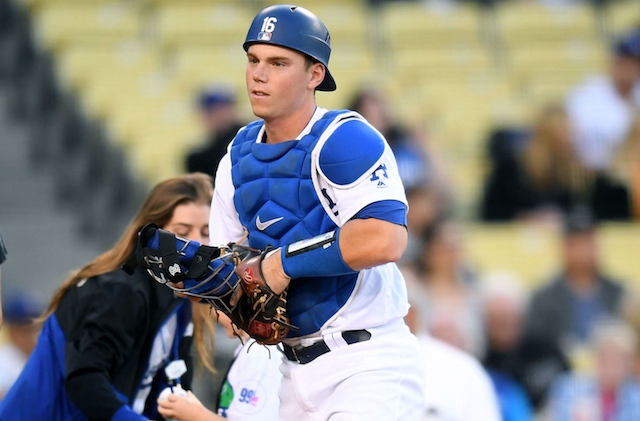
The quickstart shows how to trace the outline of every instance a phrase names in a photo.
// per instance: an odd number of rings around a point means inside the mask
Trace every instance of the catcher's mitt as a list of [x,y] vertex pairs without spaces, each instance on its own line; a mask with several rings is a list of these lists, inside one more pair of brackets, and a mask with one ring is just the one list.
[[[287,336],[290,328],[295,328],[290,323],[286,311],[286,291],[280,294],[275,294],[264,281],[259,282],[258,277],[253,278],[247,277],[247,267],[253,273],[253,267],[260,274],[260,264],[265,255],[258,250],[232,243],[221,247],[211,247],[177,237],[173,233],[160,229],[156,224],[148,224],[139,231],[137,246],[132,255],[122,267],[131,274],[136,265],[142,266],[158,282],[170,288],[180,295],[200,298],[228,316],[237,327],[245,331],[260,344],[277,344]],[[242,283],[237,273],[244,273]],[[242,272],[237,271],[239,265],[242,265]]]

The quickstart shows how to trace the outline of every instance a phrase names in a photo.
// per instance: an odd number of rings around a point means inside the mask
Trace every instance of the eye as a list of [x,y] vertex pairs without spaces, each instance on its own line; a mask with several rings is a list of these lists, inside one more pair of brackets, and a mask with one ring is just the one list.
[[274,66],[279,67],[284,67],[286,63],[277,61],[275,63],[274,61]]

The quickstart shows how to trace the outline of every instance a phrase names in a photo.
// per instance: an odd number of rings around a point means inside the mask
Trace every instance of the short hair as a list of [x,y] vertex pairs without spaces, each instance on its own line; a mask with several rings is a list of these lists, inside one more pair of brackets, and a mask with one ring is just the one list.
[[485,305],[491,299],[497,297],[504,297],[515,303],[517,307],[523,309],[527,306],[529,299],[528,294],[522,286],[522,280],[514,273],[507,271],[499,270],[501,271],[493,271],[483,276],[482,280],[481,295],[482,301]]

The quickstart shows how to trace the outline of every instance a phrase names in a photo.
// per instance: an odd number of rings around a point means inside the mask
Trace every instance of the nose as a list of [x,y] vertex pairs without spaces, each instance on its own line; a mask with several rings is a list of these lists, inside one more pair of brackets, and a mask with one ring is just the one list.
[[258,63],[253,69],[253,80],[256,82],[266,82],[267,78],[266,71],[265,67],[263,63]]

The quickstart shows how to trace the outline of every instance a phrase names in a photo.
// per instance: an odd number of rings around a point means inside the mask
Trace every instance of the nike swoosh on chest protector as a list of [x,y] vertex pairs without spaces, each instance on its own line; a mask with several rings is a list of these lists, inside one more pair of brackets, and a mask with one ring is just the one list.
[[263,231],[270,226],[278,222],[283,219],[284,219],[284,217],[280,217],[269,220],[264,222],[260,221],[260,219],[259,214],[256,220],[256,226],[258,230]]

